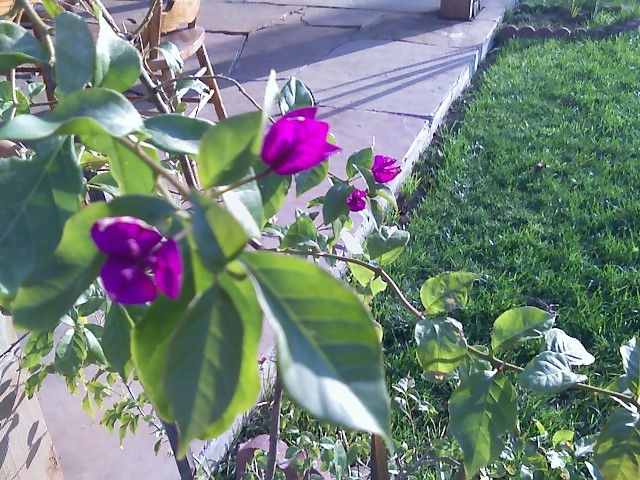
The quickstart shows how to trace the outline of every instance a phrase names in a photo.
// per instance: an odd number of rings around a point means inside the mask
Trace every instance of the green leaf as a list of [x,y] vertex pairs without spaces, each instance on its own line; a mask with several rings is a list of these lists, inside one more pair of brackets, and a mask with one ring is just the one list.
[[374,152],[372,147],[369,147],[352,154],[348,159],[346,165],[346,173],[349,179],[354,177],[362,170],[370,170],[373,165],[374,159]]
[[395,196],[392,191],[387,185],[379,184],[375,184],[370,190],[370,196],[379,196],[386,200],[397,211],[397,204]]
[[[142,194],[147,195],[155,193],[157,174],[151,168],[134,153],[118,142],[112,136],[92,136],[88,138],[83,138],[84,143],[90,148],[106,155],[109,160],[110,171],[117,183],[121,194]],[[154,149],[147,146],[141,148],[152,158],[157,157],[157,153]]]
[[57,343],[54,364],[57,372],[67,377],[75,377],[81,368],[87,355],[87,348],[86,339],[82,332],[82,328],[78,326],[75,328],[69,328],[63,335],[59,342]]
[[150,134],[149,142],[167,152],[178,154],[196,155],[199,153],[201,140],[206,131],[215,125],[208,120],[197,118],[191,118],[176,114],[161,114],[150,117],[144,121],[145,133]]
[[272,322],[277,335],[278,369],[289,396],[319,420],[380,434],[390,443],[389,407],[382,366],[381,349],[373,322],[365,308],[348,288],[318,266],[300,259],[267,252],[244,253],[240,258],[247,268],[258,294],[258,298],[266,317]]
[[56,89],[63,97],[77,90],[81,90],[84,86],[92,80],[95,68],[96,48],[93,38],[89,29],[82,17],[72,12],[64,12],[54,18],[54,47],[56,60],[55,65],[56,81],[57,85]]
[[87,185],[94,189],[102,191],[114,197],[117,197],[121,195],[118,185],[111,172],[104,172],[95,176],[88,181]]
[[199,255],[205,267],[214,272],[221,272],[230,261],[234,259],[242,252],[248,241],[247,235],[231,214],[219,204],[195,192],[191,197],[191,201],[193,208],[193,237],[196,243]]
[[[204,434],[210,425],[219,421],[231,406],[240,381],[244,328],[241,318],[242,304],[238,305],[230,295],[219,285],[215,285],[194,299],[178,325],[168,347],[164,378],[165,384],[165,393],[170,403],[181,433],[177,457],[183,457],[191,440]],[[222,434],[229,425],[220,425],[220,431],[211,433]],[[230,421],[242,411],[234,408]]]
[[554,433],[552,438],[552,442],[554,447],[563,442],[572,442],[574,438],[574,432],[571,430],[559,430]]
[[88,350],[87,359],[94,363],[102,365],[106,365],[107,363],[100,341],[94,332],[94,328],[89,327],[98,327],[103,328],[98,325],[94,324],[87,324],[85,328],[81,329],[85,337]]
[[65,11],[61,6],[56,3],[56,0],[42,0],[42,4],[45,10],[50,17],[54,18]]
[[594,363],[595,359],[585,348],[578,339],[570,336],[560,329],[555,328],[551,328],[545,335],[546,350],[563,354],[571,365],[579,366],[582,365],[589,365]]
[[230,184],[235,182],[246,176],[251,166],[259,160],[259,151],[261,143],[261,112],[251,112],[226,119],[209,128],[202,138],[199,153],[198,170],[203,187],[207,187]]
[[142,67],[141,59],[137,49],[127,41],[117,36],[101,15],[99,15],[99,32],[96,44],[96,54],[94,78],[94,86],[112,89],[121,92],[128,90],[137,82],[140,76]]
[[640,413],[620,409],[612,413],[597,438],[594,451],[594,460],[603,480],[637,480],[640,469]]
[[[189,304],[196,294],[209,288],[213,280],[211,274],[200,265],[198,257],[192,254],[191,248],[185,238],[180,244],[184,268],[184,279],[179,299],[173,300],[163,296],[157,299],[144,313],[132,330],[131,345],[131,353],[138,377],[155,409],[163,419],[170,422],[174,421],[174,417],[165,394],[163,384],[163,377],[168,346],[173,332]],[[206,279],[199,282],[198,276],[201,271],[206,272]]]
[[103,202],[92,204],[75,214],[65,224],[61,240],[53,253],[38,264],[25,279],[20,288],[12,305],[15,326],[24,329],[40,331],[52,330],[73,306],[78,298],[96,278],[105,257],[99,253],[90,235],[90,230],[94,222],[100,218],[111,216],[130,215],[141,219],[151,224],[155,224],[174,213],[173,207],[162,199],[143,196],[126,196],[118,198],[107,204]]
[[498,373],[494,371],[485,371],[471,375],[455,389],[449,401],[449,410],[450,420],[448,431],[459,443],[464,453],[464,469],[468,478],[472,478],[479,469],[498,459],[504,447],[504,443],[499,436],[516,429],[517,419],[517,407],[515,390],[502,373]]
[[545,351],[533,358],[520,375],[519,379],[519,383],[521,387],[537,393],[558,393],[571,387],[573,384],[587,380],[586,375],[578,375],[573,373],[567,357],[563,354],[555,352]]
[[[270,173],[258,179],[257,184],[260,191],[264,213],[264,221],[266,222],[280,211],[284,203],[292,182],[292,177],[288,175],[283,176]],[[266,166],[258,164],[256,167],[256,172],[258,174],[266,169]]]
[[367,249],[371,258],[376,261],[381,265],[387,265],[393,262],[402,252],[410,237],[409,232],[392,227],[382,226],[380,230],[371,234],[367,238]]
[[467,304],[469,292],[474,282],[480,278],[478,275],[466,272],[448,272],[429,279],[422,285],[420,292],[420,297],[427,314],[437,314],[460,308],[465,308]]
[[109,363],[120,375],[125,382],[127,381],[132,369],[131,362],[131,331],[133,327],[133,323],[126,309],[122,305],[116,304],[112,304],[105,318],[104,329],[102,337],[102,346],[105,356]]
[[635,398],[640,398],[640,346],[637,341],[637,337],[634,337],[619,348],[622,357],[624,370],[626,375],[629,388]]
[[35,155],[32,159],[8,158],[0,158],[0,296],[15,294],[23,280],[36,264],[52,252],[60,240],[65,222],[80,208],[80,195],[82,191],[82,173],[73,149],[73,141],[69,138],[58,138],[34,144]]
[[329,167],[328,162],[324,161],[310,169],[305,170],[295,175],[296,185],[296,197],[299,197],[308,191],[322,183],[327,177]]
[[262,331],[262,322],[263,314],[257,299],[255,290],[251,281],[246,275],[243,279],[233,278],[223,273],[218,279],[221,286],[233,301],[236,306],[242,306],[238,309],[243,327],[242,345],[241,350],[242,355],[239,381],[229,408],[223,414],[218,420],[210,424],[200,438],[207,439],[217,436],[228,428],[236,418],[238,412],[246,411],[253,406],[260,392],[260,377],[256,362]]
[[291,249],[303,251],[320,251],[320,248],[317,242],[318,240],[318,234],[316,226],[308,216],[302,215],[290,226],[280,244],[280,249]]
[[467,355],[467,343],[463,333],[462,324],[453,318],[446,318],[439,321],[432,321],[422,320],[417,323],[415,329],[415,338],[417,346],[417,354],[419,362],[428,378],[437,381],[443,380],[445,376],[455,370]]
[[49,56],[43,45],[31,34],[31,32],[11,21],[0,20],[0,72],[6,72],[24,64],[30,64],[47,63],[49,60]]
[[117,137],[121,137],[142,128],[142,120],[135,108],[126,98],[119,93],[114,91],[100,88],[92,88],[74,92],[59,101],[55,109],[46,115],[41,117],[32,115],[20,115],[3,125],[0,129],[0,139],[25,140],[33,140],[55,135],[71,134],[76,135],[102,135],[107,134]]
[[[256,181],[251,181],[223,194],[222,197],[228,210],[242,227],[247,235],[251,238],[258,238],[261,233],[261,228],[264,223],[264,211],[262,205],[262,197]],[[248,176],[253,176],[253,171],[250,169]]]
[[44,332],[38,333],[34,332],[29,334],[28,339],[24,348],[24,354],[20,364],[21,368],[27,369],[32,367],[39,363],[42,358],[50,352],[53,347],[53,332]]
[[162,53],[167,65],[173,72],[178,73],[182,73],[184,69],[184,62],[181,56],[178,47],[173,43],[168,41],[164,41],[159,44],[152,49],[157,50]]
[[352,192],[354,188],[346,183],[338,182],[333,185],[326,193],[323,204],[323,221],[325,225],[330,225],[335,220],[342,215],[349,215],[350,210],[346,200]]
[[534,307],[528,306],[511,309],[503,313],[495,320],[491,343],[491,347],[495,350],[499,348],[507,349],[519,342],[530,339],[542,337],[553,325],[555,321],[555,315]]
[[294,76],[291,76],[287,83],[283,87],[280,92],[279,99],[279,106],[280,110],[283,115],[290,111],[305,107],[313,106],[315,103],[313,95],[306,85]]

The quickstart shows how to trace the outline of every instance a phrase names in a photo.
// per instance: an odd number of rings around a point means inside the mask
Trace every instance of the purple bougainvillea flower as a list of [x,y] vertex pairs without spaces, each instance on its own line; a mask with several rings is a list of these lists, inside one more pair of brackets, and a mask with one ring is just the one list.
[[316,107],[308,107],[289,112],[272,125],[266,135],[262,146],[261,157],[264,163],[270,166],[275,173],[281,175],[291,175],[316,166],[338,150],[338,147],[327,142],[329,127],[327,123],[315,120]]
[[158,290],[167,296],[174,299],[178,298],[181,289],[183,273],[182,260],[177,244],[173,239],[164,237],[153,227],[134,217],[123,216],[103,218],[95,222],[91,230],[91,235],[99,250],[105,253],[107,257],[100,274],[105,290],[114,302],[125,304],[141,304],[156,299]]
[[394,165],[398,160],[380,155],[376,155],[374,159],[373,167],[371,168],[375,181],[379,183],[386,183],[392,180],[401,173],[401,167],[398,165]]
[[349,207],[352,212],[357,212],[362,210],[366,208],[366,203],[365,199],[367,196],[367,192],[359,189],[355,189],[349,196],[347,199],[347,203]]

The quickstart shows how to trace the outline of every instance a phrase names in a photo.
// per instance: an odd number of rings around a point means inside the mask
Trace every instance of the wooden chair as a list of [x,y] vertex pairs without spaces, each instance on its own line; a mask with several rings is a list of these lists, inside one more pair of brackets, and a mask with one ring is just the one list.
[[[222,120],[227,117],[226,111],[221,97],[217,82],[213,77],[214,73],[205,45],[205,29],[195,24],[200,5],[200,0],[170,0],[164,9],[161,1],[150,0],[153,9],[149,23],[142,33],[143,47],[149,52],[146,62],[147,67],[154,72],[159,71],[162,82],[174,79],[174,74],[159,51],[153,48],[166,41],[175,44],[183,61],[196,54],[200,69],[196,74],[210,89],[207,101],[213,103],[218,119]],[[171,94],[175,91],[172,85],[164,90]]]

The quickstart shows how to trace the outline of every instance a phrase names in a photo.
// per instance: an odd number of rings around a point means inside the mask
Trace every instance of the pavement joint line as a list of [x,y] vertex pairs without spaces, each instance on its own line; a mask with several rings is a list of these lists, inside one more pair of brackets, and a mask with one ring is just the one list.
[[380,109],[364,108],[354,108],[347,106],[336,105],[326,104],[319,102],[315,105],[322,108],[330,108],[336,111],[346,111],[348,110],[375,113],[378,113],[402,117],[406,117],[419,119],[424,120],[428,120],[430,116],[428,115],[422,115],[409,113],[405,113],[385,110]]
[[233,61],[232,61],[228,71],[228,76],[232,76],[233,72],[235,69],[246,46],[248,42],[249,37],[250,33],[246,33],[248,34],[245,34],[243,42],[239,49],[237,50],[235,55]]

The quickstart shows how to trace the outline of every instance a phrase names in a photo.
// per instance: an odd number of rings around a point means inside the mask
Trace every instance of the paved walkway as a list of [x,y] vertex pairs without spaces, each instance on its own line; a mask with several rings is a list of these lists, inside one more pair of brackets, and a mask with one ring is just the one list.
[[[206,28],[208,52],[217,72],[236,78],[253,97],[261,98],[269,71],[276,70],[280,86],[289,75],[296,75],[311,88],[320,107],[320,117],[329,123],[344,154],[331,159],[331,169],[340,173],[349,153],[370,146],[374,140],[377,153],[403,159],[405,175],[429,141],[452,101],[468,83],[488,48],[505,8],[513,0],[484,0],[485,7],[472,23],[438,19],[439,0],[288,0],[266,1],[244,0],[202,0],[199,24]],[[155,458],[151,450],[156,439],[141,428],[137,436],[125,438],[124,448],[120,450],[117,434],[111,435],[80,408],[80,399],[69,396],[61,379],[48,378],[38,396],[66,480],[175,479],[177,475],[173,460],[163,455]],[[149,0],[106,0],[105,4],[119,21],[142,17]],[[223,99],[230,115],[251,111],[253,106],[232,86],[221,81]],[[208,447],[209,455],[216,456],[222,451],[220,443]],[[292,215],[294,203],[289,202],[283,221]],[[270,351],[271,339],[266,337],[262,351]]]

